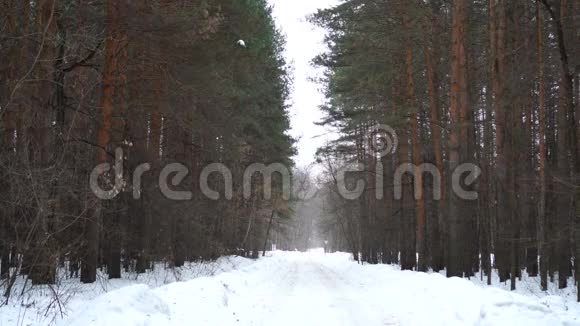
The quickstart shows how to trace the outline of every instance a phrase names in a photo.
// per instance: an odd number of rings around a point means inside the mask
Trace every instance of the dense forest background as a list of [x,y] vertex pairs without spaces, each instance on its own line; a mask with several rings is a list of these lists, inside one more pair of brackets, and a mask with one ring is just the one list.
[[[580,274],[580,264],[576,263],[580,254],[580,31],[580,0],[438,0],[432,1],[348,0],[333,8],[319,11],[310,20],[330,31],[327,37],[328,52],[320,55],[314,62],[327,69],[325,82],[328,101],[323,107],[327,117],[320,123],[340,131],[340,138],[319,151],[319,161],[326,167],[325,215],[322,226],[330,236],[333,248],[352,251],[359,260],[370,263],[399,263],[403,269],[446,271],[448,276],[470,277],[482,269],[491,283],[492,269],[497,268],[501,281],[509,280],[513,290],[524,269],[531,276],[540,276],[542,289],[546,290],[550,281],[557,281],[560,288],[570,286],[569,277]],[[366,192],[355,201],[345,200],[337,191],[337,170],[354,162],[364,164],[365,169],[353,176],[367,182]],[[456,167],[464,163],[473,163],[483,171],[475,183],[464,182],[464,187],[478,192],[478,200],[462,200],[451,188],[451,179]],[[379,124],[387,124],[397,131],[399,143],[397,154],[380,156],[364,138]],[[434,178],[416,168],[414,181],[409,172],[403,176],[403,200],[392,200],[396,167],[405,163],[435,165],[443,179],[441,189],[434,189]],[[384,198],[376,199],[376,178],[383,178]],[[386,133],[378,133],[376,143],[389,144]],[[442,200],[434,200],[433,190],[441,190]]]
[[[295,142],[287,133],[289,126],[287,102],[291,80],[283,57],[284,39],[276,29],[267,3],[263,0],[112,0],[98,1],[76,0],[40,0],[24,1],[2,0],[0,12],[0,211],[0,277],[6,297],[19,276],[27,276],[28,284],[54,284],[60,269],[68,269],[69,277],[79,277],[83,283],[95,282],[99,270],[110,278],[120,278],[122,270],[144,273],[161,260],[171,267],[180,267],[187,261],[207,260],[230,254],[256,257],[266,244],[268,225],[274,215],[285,216],[289,210],[277,191],[269,201],[263,197],[259,178],[252,179],[255,186],[249,198],[242,197],[242,171],[251,163],[282,163],[291,168]],[[98,200],[89,187],[89,176],[97,164],[114,162],[116,149],[122,149],[124,174],[121,192],[114,200]],[[200,171],[206,164],[220,161],[233,172],[233,200],[214,201],[202,195],[198,185]],[[193,191],[193,200],[170,201],[161,194],[157,180],[161,166],[178,161],[188,167],[191,174],[176,188]],[[143,175],[139,201],[134,199],[132,173],[140,163],[151,163],[151,171]],[[210,188],[223,191],[224,183],[218,173],[209,177]],[[100,178],[102,188],[111,189],[114,172]]]

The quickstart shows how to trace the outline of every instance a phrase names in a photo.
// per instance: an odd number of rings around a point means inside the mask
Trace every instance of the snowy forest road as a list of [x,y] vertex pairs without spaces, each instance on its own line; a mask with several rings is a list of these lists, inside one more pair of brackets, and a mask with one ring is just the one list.
[[65,322],[64,325],[153,325],[157,326],[206,325],[225,326],[229,325],[252,326],[362,325],[367,326],[420,325],[580,325],[578,310],[563,309],[557,310],[552,298],[546,297],[544,301],[495,288],[484,288],[464,279],[455,278],[447,279],[443,275],[400,271],[396,266],[378,265],[360,265],[352,261],[351,255],[340,253],[326,255],[319,250],[306,253],[292,252],[275,252],[254,262],[250,261],[239,269],[214,276],[198,278],[187,282],[174,283],[153,289],[143,285],[131,286],[105,294],[92,302]]
[[395,318],[384,319],[369,307],[365,296],[366,292],[358,287],[354,280],[348,279],[348,275],[339,273],[319,260],[308,259],[289,261],[287,266],[281,266],[279,273],[283,275],[280,279],[276,279],[265,287],[264,292],[259,294],[255,299],[268,311],[261,316],[264,325],[399,325]]

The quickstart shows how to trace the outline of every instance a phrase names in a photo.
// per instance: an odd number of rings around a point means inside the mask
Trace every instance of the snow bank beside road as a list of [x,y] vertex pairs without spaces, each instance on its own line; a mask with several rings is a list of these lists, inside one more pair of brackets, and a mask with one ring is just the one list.
[[399,325],[513,325],[580,325],[580,304],[573,302],[563,303],[561,297],[558,304],[547,304],[545,299],[526,296],[496,288],[479,286],[466,279],[454,278],[447,278],[442,275],[401,271],[395,266],[344,264],[334,261],[333,266],[340,274],[350,275],[361,289],[366,289],[369,305],[374,305],[376,310],[392,310],[397,316]]
[[116,325],[163,325],[169,321],[170,313],[169,306],[160,298],[146,285],[133,285],[103,295],[99,297],[66,321],[63,325],[68,325],[72,326],[83,325],[107,326]]
[[[83,323],[71,323],[72,320],[81,320],[89,325],[98,323],[102,320],[110,320],[109,326],[121,324],[114,321],[122,315],[132,316],[136,321],[140,320],[138,315],[147,317],[147,310],[155,315],[154,309],[146,305],[138,309],[138,302],[142,302],[153,289],[176,282],[215,275],[220,273],[232,271],[255,263],[255,261],[235,256],[226,256],[212,262],[202,262],[188,263],[183,267],[171,269],[165,268],[163,263],[156,264],[155,269],[144,274],[123,273],[123,279],[108,280],[106,275],[99,273],[97,282],[92,284],[81,284],[78,278],[70,279],[65,268],[60,269],[58,275],[58,283],[50,288],[46,286],[40,286],[30,287],[30,282],[26,283],[24,278],[19,277],[15,285],[12,297],[6,305],[0,305],[0,326],[20,326],[69,325],[83,326]],[[80,318],[82,314],[92,314],[92,317]],[[125,302],[127,302],[127,310],[132,312],[125,313]],[[123,311],[117,316],[113,313]],[[62,322],[64,317],[68,322]]]

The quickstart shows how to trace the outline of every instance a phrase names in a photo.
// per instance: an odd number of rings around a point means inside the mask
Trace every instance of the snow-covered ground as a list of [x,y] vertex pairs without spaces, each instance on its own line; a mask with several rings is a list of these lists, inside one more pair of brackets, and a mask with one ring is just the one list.
[[[26,283],[24,278],[19,278],[14,287],[12,296],[7,306],[0,302],[0,326],[30,326],[59,325],[70,316],[88,306],[93,305],[92,301],[98,297],[110,292],[115,296],[116,290],[142,285],[146,289],[159,287],[176,282],[188,281],[197,278],[215,275],[241,268],[254,262],[251,260],[233,256],[231,257],[223,257],[214,262],[189,263],[180,268],[167,269],[161,264],[156,264],[155,269],[145,274],[123,273],[123,279],[108,280],[106,275],[98,273],[98,281],[93,284],[81,284],[78,278],[68,279],[64,269],[59,270],[58,281],[56,285],[49,287],[30,287],[30,283]],[[0,282],[0,292],[4,294],[4,288]],[[118,325],[117,322],[109,326]],[[5,297],[0,297],[2,301]]]
[[[565,297],[544,295],[540,297],[526,296],[492,287],[485,287],[468,280],[454,278],[448,279],[439,274],[429,274],[401,271],[397,267],[382,265],[359,265],[352,261],[350,255],[338,253],[325,255],[321,250],[307,253],[289,252],[275,252],[253,263],[238,258],[237,268],[223,268],[230,271],[216,275],[155,287],[144,284],[126,286],[109,292],[89,301],[87,297],[73,299],[68,318],[57,321],[57,325],[101,325],[105,326],[124,325],[213,325],[217,326],[238,325],[369,325],[544,325],[580,325],[580,305]],[[15,325],[2,316],[0,325]],[[43,324],[33,321],[21,325]],[[6,312],[0,308],[0,315]]]

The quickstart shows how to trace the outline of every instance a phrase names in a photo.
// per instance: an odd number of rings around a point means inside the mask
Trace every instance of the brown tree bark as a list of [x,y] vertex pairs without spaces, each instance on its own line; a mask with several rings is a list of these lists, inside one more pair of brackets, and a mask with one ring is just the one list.
[[[12,156],[14,149],[14,134],[16,126],[16,113],[10,107],[0,108],[0,155],[3,165],[7,165],[4,159]],[[11,244],[9,226],[9,221],[12,217],[13,213],[11,209],[6,209],[0,212],[0,280],[8,279],[9,275],[10,255]],[[11,54],[8,60],[8,67],[6,67],[6,80],[0,83],[0,95],[3,99],[9,97],[11,92],[11,87],[16,77],[16,55]],[[3,10],[7,13],[6,30],[9,35],[13,35],[15,28],[13,17],[17,17],[12,1],[3,1],[1,4]],[[8,179],[8,175],[4,173],[7,169],[2,168],[0,171],[0,196],[5,197],[10,197],[10,183]],[[16,47],[10,52],[16,52]]]
[[[51,98],[55,90],[53,83],[54,63],[56,59],[55,41],[57,34],[57,0],[43,0],[38,3],[37,16],[37,31],[42,35],[39,47],[37,64],[35,73],[38,80],[36,94],[39,101],[37,108],[30,108],[27,121],[29,125],[27,137],[30,141],[29,146],[30,160],[33,164],[35,169],[40,169],[49,165],[50,148],[51,102]],[[33,284],[54,284],[56,273],[55,268],[57,252],[50,250],[50,226],[51,222],[49,218],[49,187],[38,174],[33,182],[38,182],[38,204],[36,217],[34,222],[35,242],[32,246],[32,251],[28,258],[31,268],[29,274]]]
[[[408,174],[404,174],[401,181],[402,196],[399,200],[399,230],[398,238],[400,254],[400,262],[402,270],[412,270],[416,265],[416,228],[415,224],[416,220],[416,216],[414,212],[412,180]],[[397,162],[398,166],[412,162],[410,156],[412,148],[410,148],[410,138],[408,132],[410,125],[409,117],[406,115],[406,111],[399,110],[402,120],[399,126],[401,132],[398,133],[399,139],[399,146],[397,150]],[[405,108],[410,108],[412,105],[409,100],[408,87],[407,64],[410,54],[412,62],[412,53],[406,47],[401,51],[405,59],[406,65],[400,68],[400,85],[396,93],[397,100]],[[411,33],[410,28],[409,17],[404,13],[402,21],[402,27],[406,33]]]
[[[560,16],[557,17],[553,7],[545,0],[540,0],[552,19],[555,23],[556,33],[561,66],[561,74],[559,93],[560,100],[557,115],[557,124],[558,128],[557,139],[557,170],[555,183],[555,187],[557,194],[557,236],[556,249],[558,265],[558,284],[561,289],[567,287],[567,278],[569,274],[569,253],[568,249],[569,229],[570,223],[568,217],[570,213],[569,209],[574,198],[568,186],[571,175],[569,156],[569,149],[574,148],[575,133],[574,110],[572,84],[572,76],[568,68],[569,62],[564,35],[564,23],[567,11],[567,0],[560,1]],[[576,161],[577,154],[575,150],[571,153],[572,160]]]
[[[429,100],[430,116],[430,126],[433,151],[436,165],[442,180],[446,180],[443,162],[442,137],[441,131],[443,127],[440,117],[439,99],[437,69],[434,59],[438,57],[436,39],[434,36],[431,46],[426,45],[424,49],[427,68],[427,87]],[[432,253],[432,267],[436,270],[442,270],[444,267],[444,252],[442,232],[439,232],[443,225],[443,219],[446,196],[445,192],[446,188],[442,183],[440,189],[433,189],[441,194],[440,199],[437,203],[437,213],[436,211],[437,221],[433,221],[434,231],[434,235]],[[428,25],[430,29],[435,30],[436,24],[431,21],[437,18],[433,17]]]
[[[107,17],[104,64],[101,78],[102,86],[102,92],[100,100],[100,125],[97,137],[97,147],[96,164],[108,163],[110,156],[108,152],[112,136],[115,91],[117,86],[119,70],[118,63],[118,57],[120,53],[121,39],[120,31],[119,10],[119,6],[120,2],[116,0],[108,0],[106,4],[106,17]],[[84,258],[82,261],[81,280],[84,283],[92,283],[96,281],[96,271],[98,267],[98,263],[100,235],[100,230],[102,223],[102,203],[95,199],[94,204],[94,210],[92,218],[86,222],[86,250]]]
[[[452,41],[450,110],[451,130],[449,137],[449,153],[450,171],[452,171],[460,164],[462,159],[466,159],[460,154],[465,150],[460,142],[460,138],[467,135],[466,127],[466,119],[465,112],[469,109],[468,98],[467,64],[466,41],[467,17],[467,0],[454,0],[452,7]],[[457,276],[461,277],[463,274],[463,256],[461,241],[462,224],[461,216],[463,207],[461,199],[454,192],[449,195],[450,204],[449,207],[449,243],[447,270],[447,277]],[[466,137],[461,141],[466,141]]]
[[[425,251],[425,200],[423,192],[423,173],[419,167],[422,163],[422,156],[419,131],[419,106],[418,108],[415,92],[415,83],[413,73],[413,50],[409,40],[405,50],[405,66],[407,98],[408,110],[413,113],[410,118],[411,132],[412,160],[415,167],[414,178],[416,178],[415,186],[417,186],[421,189],[415,189],[414,194],[420,194],[418,198],[414,198],[415,203],[416,221],[416,248],[418,255],[418,270],[423,272],[427,271],[427,267]],[[407,29],[412,28],[407,21]]]
[[545,74],[544,51],[544,23],[543,10],[538,2],[537,9],[537,32],[538,72],[538,78],[539,96],[538,100],[539,144],[538,172],[539,184],[538,217],[538,244],[540,260],[540,269],[541,287],[543,291],[547,291],[548,287],[547,279],[548,263],[548,254],[546,236],[546,193],[547,189],[546,182],[546,164],[547,160],[546,137],[546,126],[547,122],[546,113],[546,97]]
[[494,249],[494,253],[496,258],[496,264],[501,282],[510,278],[509,239],[511,238],[510,225],[510,218],[511,214],[508,187],[508,169],[506,129],[507,124],[506,113],[509,108],[506,97],[506,83],[507,73],[506,69],[507,65],[507,44],[506,40],[507,26],[506,0],[490,0],[491,37],[494,62],[492,74],[492,83],[494,98],[494,109],[496,133],[496,156],[495,171],[496,199],[497,205],[496,209],[497,237],[496,245]]

